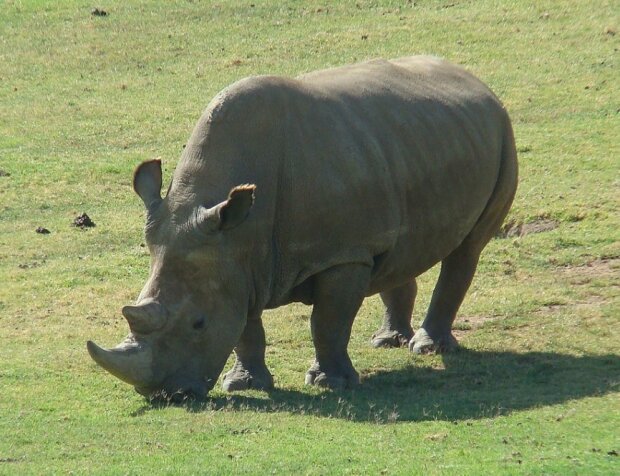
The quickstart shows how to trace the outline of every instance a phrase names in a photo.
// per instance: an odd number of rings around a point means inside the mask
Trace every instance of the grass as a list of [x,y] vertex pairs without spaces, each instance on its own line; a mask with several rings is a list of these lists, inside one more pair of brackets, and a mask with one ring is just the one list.
[[[83,473],[417,474],[617,474],[620,380],[618,163],[620,152],[618,61],[620,17],[613,1],[383,1],[252,1],[105,2],[106,17],[91,16],[92,3],[76,0],[58,2],[6,1],[0,10],[0,171],[0,302],[0,474]],[[148,252],[141,246],[144,212],[130,185],[131,170],[142,160],[162,156],[167,180],[202,109],[219,89],[244,76],[265,73],[289,75],[375,57],[394,57],[428,52],[464,65],[488,83],[504,101],[513,119],[520,156],[521,184],[508,221],[513,227],[551,221],[555,229],[491,241],[455,327],[465,350],[455,355],[416,357],[403,350],[372,350],[367,342],[383,313],[378,298],[367,299],[356,321],[349,352],[364,381],[358,390],[336,393],[304,387],[302,377],[313,356],[308,327],[309,309],[298,304],[267,313],[268,363],[276,379],[276,391],[227,395],[216,388],[208,402],[170,406],[152,405],[94,365],[84,349],[87,338],[111,346],[128,331],[118,309],[135,298],[148,274]],[[437,274],[436,268],[422,277],[414,321],[421,321]],[[70,226],[74,216],[86,211],[98,226],[85,231]],[[38,225],[50,229],[49,236],[33,232]]]

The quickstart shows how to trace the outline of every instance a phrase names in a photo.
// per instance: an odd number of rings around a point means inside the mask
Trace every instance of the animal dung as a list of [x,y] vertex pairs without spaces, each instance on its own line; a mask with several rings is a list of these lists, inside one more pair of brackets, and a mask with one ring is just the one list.
[[94,16],[104,17],[108,15],[107,11],[104,10],[99,8],[93,8],[91,11],[91,15]]
[[47,229],[43,227],[40,226],[35,229],[36,233],[41,234],[50,234],[50,231]]
[[82,229],[87,228],[95,227],[96,225],[86,213],[82,213],[82,214],[75,218],[73,222],[72,226],[78,227]]

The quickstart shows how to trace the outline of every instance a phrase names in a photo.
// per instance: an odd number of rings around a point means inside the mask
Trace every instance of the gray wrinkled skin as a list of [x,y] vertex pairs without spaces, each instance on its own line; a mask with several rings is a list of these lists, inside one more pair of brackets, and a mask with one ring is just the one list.
[[[89,341],[88,350],[96,362],[146,395],[191,393],[202,398],[212,387],[234,348],[237,361],[223,379],[224,389],[271,388],[274,381],[264,362],[265,339],[261,311],[296,301],[313,305],[311,328],[316,358],[306,377],[306,383],[330,387],[349,387],[360,380],[346,352],[353,320],[364,298],[378,292],[386,306],[384,322],[371,341],[376,347],[408,345],[414,353],[452,351],[457,345],[450,328],[471,281],[482,249],[499,228],[512,203],[517,183],[516,153],[510,120],[500,102],[484,84],[462,69],[432,57],[413,57],[388,61],[380,60],[312,73],[293,79],[268,76],[243,79],[223,91],[210,103],[191,135],[165,198],[160,198],[161,168],[159,161],[144,162],[136,171],[133,186],[147,208],[146,240],[151,254],[151,274],[135,305],[122,308],[132,334],[118,347],[107,352]],[[416,291],[415,278],[440,261],[442,268],[425,321],[415,335],[410,322]]]

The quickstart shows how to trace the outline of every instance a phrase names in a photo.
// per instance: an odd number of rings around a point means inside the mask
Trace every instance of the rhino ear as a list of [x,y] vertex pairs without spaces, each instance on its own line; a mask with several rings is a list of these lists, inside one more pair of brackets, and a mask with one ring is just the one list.
[[143,162],[135,169],[133,180],[133,186],[134,190],[140,197],[144,203],[147,209],[151,208],[155,203],[161,201],[162,172],[161,165],[161,160],[156,159]]
[[230,192],[227,200],[209,209],[203,209],[199,215],[199,226],[210,231],[216,231],[227,230],[235,227],[245,220],[254,202],[256,185],[250,184],[245,184],[233,188]]

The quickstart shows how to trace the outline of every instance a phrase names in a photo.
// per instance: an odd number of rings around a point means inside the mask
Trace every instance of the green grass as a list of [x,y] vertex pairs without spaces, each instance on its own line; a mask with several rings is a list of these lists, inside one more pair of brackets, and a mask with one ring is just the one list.
[[[108,17],[92,17],[93,2],[5,1],[0,8],[0,169],[10,175],[0,177],[0,474],[82,473],[419,474],[618,474],[620,359],[620,219],[619,215],[620,85],[617,78],[620,43],[620,14],[615,1],[556,0],[552,1],[253,1],[103,2]],[[479,271],[455,326],[464,350],[454,355],[417,357],[404,350],[372,350],[367,343],[383,312],[378,298],[367,299],[356,321],[349,352],[364,381],[358,390],[336,393],[303,386],[303,375],[313,357],[308,326],[309,309],[298,304],[267,313],[268,361],[278,387],[273,393],[245,392],[230,397],[216,388],[208,402],[168,406],[151,405],[95,365],[84,350],[87,338],[112,346],[128,332],[118,310],[136,297],[148,274],[148,252],[141,246],[144,211],[130,184],[132,169],[142,160],[162,156],[167,181],[200,112],[218,90],[243,76],[270,73],[289,75],[375,57],[394,57],[420,53],[434,54],[466,66],[498,92],[513,117],[520,159],[521,185],[508,221],[516,226],[551,219],[557,228],[541,233],[493,240],[484,253]],[[421,279],[414,321],[421,321],[437,274],[436,268]],[[98,226],[85,232],[70,226],[74,216],[86,211]],[[50,235],[35,234],[37,225],[50,229]]]

